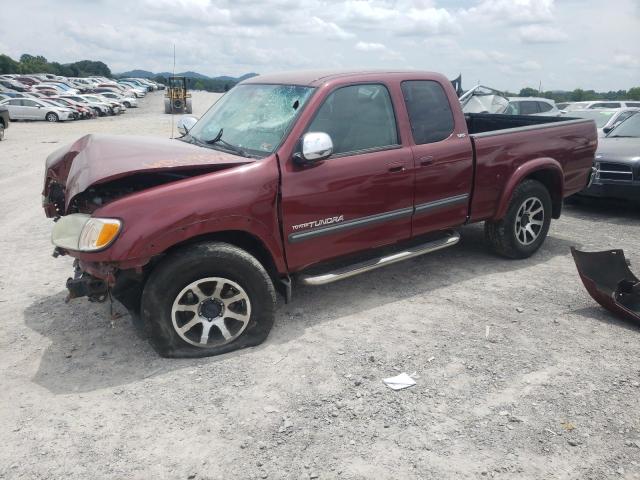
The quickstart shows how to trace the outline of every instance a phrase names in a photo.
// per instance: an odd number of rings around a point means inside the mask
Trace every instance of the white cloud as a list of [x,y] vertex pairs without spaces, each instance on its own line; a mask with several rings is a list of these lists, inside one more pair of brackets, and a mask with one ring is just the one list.
[[491,22],[493,23],[517,25],[550,22],[554,20],[554,0],[483,0],[476,6],[468,9],[465,13],[466,16],[477,21]]
[[375,51],[386,51],[387,47],[382,44],[378,43],[369,43],[360,41],[355,46],[356,50],[364,51],[368,52]]
[[525,43],[559,43],[567,41],[569,37],[567,33],[558,28],[547,25],[529,25],[518,28],[518,33],[520,40]]
[[631,55],[627,53],[618,53],[614,55],[612,64],[618,67],[625,68],[637,69],[640,65],[640,60],[638,57]]

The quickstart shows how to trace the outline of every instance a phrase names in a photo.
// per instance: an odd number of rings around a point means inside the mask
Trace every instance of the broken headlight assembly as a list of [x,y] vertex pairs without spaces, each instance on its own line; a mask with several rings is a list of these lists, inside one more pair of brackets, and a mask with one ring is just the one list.
[[59,248],[66,250],[89,252],[101,250],[108,247],[114,242],[122,228],[122,223],[119,219],[92,217],[90,215],[77,213],[68,215],[61,218],[55,223],[51,236],[52,243]]

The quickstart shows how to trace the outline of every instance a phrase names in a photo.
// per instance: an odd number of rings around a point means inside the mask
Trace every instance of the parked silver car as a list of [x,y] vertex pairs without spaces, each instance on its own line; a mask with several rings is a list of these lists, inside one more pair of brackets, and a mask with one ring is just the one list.
[[7,107],[11,120],[45,120],[51,122],[65,121],[74,119],[74,112],[67,108],[45,103],[37,99],[19,98],[13,98],[0,102],[0,104]]
[[597,128],[599,137],[603,137],[616,126],[628,118],[640,111],[640,108],[619,108],[617,109],[595,109],[573,110],[568,112],[566,116],[580,118],[591,119],[595,121]]

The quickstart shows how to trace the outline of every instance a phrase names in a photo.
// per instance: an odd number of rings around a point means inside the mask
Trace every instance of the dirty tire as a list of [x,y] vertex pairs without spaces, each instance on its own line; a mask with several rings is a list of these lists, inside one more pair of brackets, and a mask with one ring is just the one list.
[[[273,324],[276,298],[274,286],[264,267],[251,255],[238,247],[223,242],[209,242],[190,246],[169,255],[152,271],[143,290],[141,302],[141,313],[145,333],[153,346],[160,355],[167,357],[200,357],[216,355],[259,344],[266,339]],[[238,337],[225,344],[208,346],[196,346],[189,343],[180,336],[174,327],[172,310],[176,301],[187,286],[193,283],[211,277],[220,277],[235,283],[243,289],[250,302],[250,312],[248,321]]]
[[0,141],[4,140],[5,131],[5,127],[3,123],[0,123]]
[[[550,195],[546,187],[541,183],[535,180],[526,180],[517,186],[514,191],[504,218],[495,222],[486,221],[484,226],[486,240],[492,250],[500,255],[510,258],[517,259],[527,258],[538,250],[547,236],[550,224],[552,212],[552,204]],[[542,205],[544,217],[536,238],[529,244],[524,244],[516,234],[516,229],[518,214],[524,204],[534,198]]]
[[45,119],[46,121],[51,122],[58,122],[59,120],[59,118],[57,114],[53,112],[50,112],[46,114]]

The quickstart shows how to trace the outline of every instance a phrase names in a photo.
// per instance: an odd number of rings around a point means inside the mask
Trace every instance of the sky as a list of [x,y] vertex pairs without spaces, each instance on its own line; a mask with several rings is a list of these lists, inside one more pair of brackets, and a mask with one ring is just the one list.
[[339,1],[305,0],[84,0],[23,0],[3,3],[0,25],[0,52],[16,58],[25,52],[63,63],[87,59],[104,61],[115,73],[137,68],[158,72],[173,70],[173,44],[176,48],[176,72],[192,70],[211,76],[334,68],[416,69],[442,72],[451,79],[462,73],[465,89],[477,84],[516,91],[526,86],[548,90],[583,88],[604,91],[640,86],[640,0],[351,0]]

